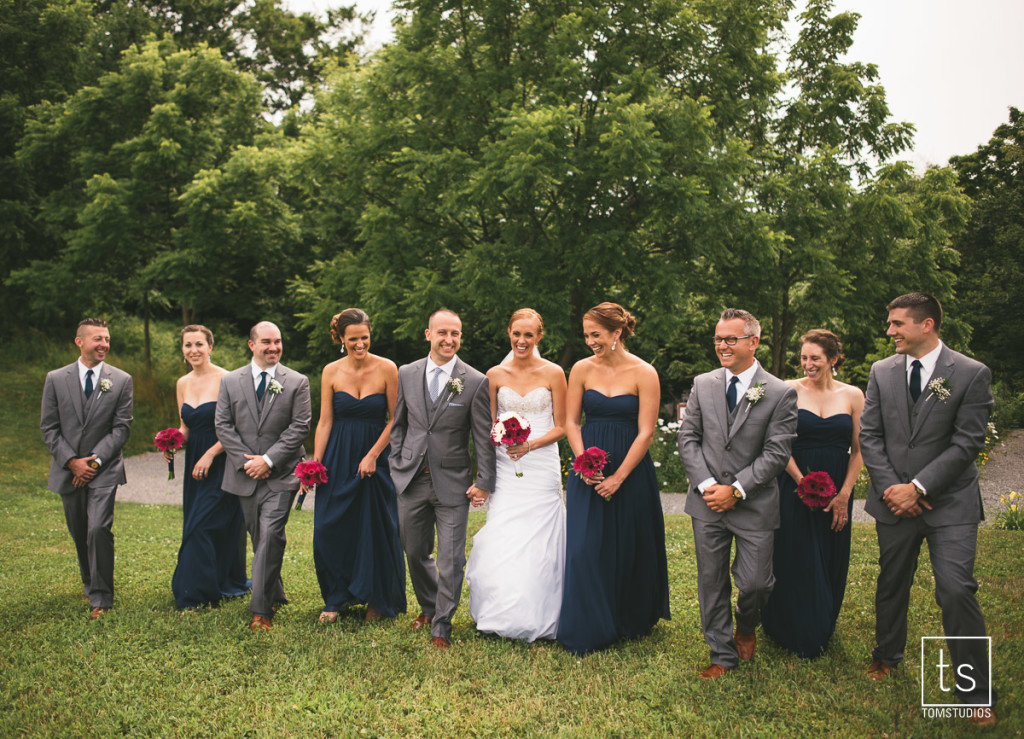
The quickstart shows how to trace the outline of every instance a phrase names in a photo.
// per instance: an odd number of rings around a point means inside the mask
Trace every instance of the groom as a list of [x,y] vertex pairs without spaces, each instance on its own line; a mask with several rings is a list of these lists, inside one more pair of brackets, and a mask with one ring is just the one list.
[[[789,459],[797,424],[797,397],[794,389],[765,371],[754,357],[760,338],[760,323],[748,311],[727,308],[721,315],[713,341],[722,368],[696,377],[678,436],[679,450],[691,487],[684,509],[692,517],[698,573],[698,595],[702,626],[711,654],[711,664],[699,675],[703,679],[716,679],[737,666],[739,659],[750,660],[754,656],[760,612],[774,587],[773,564],[774,531],[780,522],[777,476],[783,471]],[[736,631],[732,633],[729,561],[733,539],[737,550],[731,569],[737,586]]]
[[269,631],[278,606],[287,602],[280,575],[286,542],[285,529],[294,496],[300,484],[293,471],[304,454],[303,444],[310,430],[311,406],[308,378],[280,364],[283,347],[281,333],[275,324],[265,321],[255,325],[250,332],[248,346],[252,353],[252,362],[222,377],[215,415],[216,434],[227,454],[222,486],[224,491],[238,496],[253,548],[251,614],[250,629]]
[[[459,604],[464,571],[469,501],[478,506],[486,500],[495,481],[495,451],[489,437],[491,422],[489,387],[485,376],[456,357],[462,338],[461,320],[455,312],[441,308],[430,316],[425,336],[430,345],[429,356],[400,368],[391,440],[390,470],[398,493],[400,533],[409,564],[409,572],[421,612],[411,625],[414,630],[430,624],[433,646],[441,648],[450,647],[451,620]],[[469,437],[472,432],[478,470],[475,479],[469,449]],[[437,531],[437,559],[431,556]]]
[[48,487],[61,496],[67,526],[75,545],[84,590],[91,609],[90,618],[95,620],[107,613],[113,602],[114,541],[112,527],[116,487],[126,482],[121,451],[129,436],[133,410],[133,384],[131,376],[105,362],[110,346],[110,336],[106,321],[87,317],[78,324],[75,342],[81,356],[74,363],[46,374],[41,410],[41,428],[44,440],[52,456]]
[[[979,585],[973,575],[979,521],[983,516],[976,459],[984,444],[992,402],[990,370],[984,365],[946,347],[938,336],[944,314],[938,300],[928,294],[912,293],[898,297],[888,305],[888,335],[894,339],[896,355],[872,365],[861,422],[860,443],[872,484],[864,509],[876,519],[880,569],[876,592],[876,643],[868,675],[882,681],[902,659],[906,641],[909,598],[922,541],[927,541],[945,635],[953,638],[948,643],[958,695],[964,703],[989,706],[990,676],[984,619],[975,595]],[[984,725],[996,725],[995,712],[971,720]]]

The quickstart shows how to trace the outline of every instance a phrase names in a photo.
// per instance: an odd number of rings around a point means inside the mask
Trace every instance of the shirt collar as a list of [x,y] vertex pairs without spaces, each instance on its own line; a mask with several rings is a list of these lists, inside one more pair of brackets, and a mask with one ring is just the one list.
[[725,377],[726,391],[733,377],[737,377],[739,381],[737,387],[738,397],[742,397],[752,382],[753,378],[760,366],[756,358],[751,366],[739,374],[733,374],[730,370],[726,370]]
[[80,382],[84,388],[87,373],[89,369],[93,369],[93,374],[94,382],[98,381],[101,371],[104,367],[105,362],[100,362],[94,367],[90,368],[85,366],[79,357],[77,363]]
[[926,354],[918,358],[908,357],[906,367],[908,382],[912,368],[913,361],[916,359],[921,363],[921,370],[922,384],[926,383],[929,378],[933,375],[939,356],[944,346],[940,339],[939,344],[932,350]]
[[250,364],[253,380],[258,383],[262,372],[267,371],[268,381],[275,378],[278,364],[274,364],[265,370],[261,369],[253,360]]
[[435,367],[440,367],[445,378],[446,379],[450,378],[453,372],[458,359],[457,355],[443,365],[437,365],[429,355],[425,370],[427,378],[429,379],[430,374]]

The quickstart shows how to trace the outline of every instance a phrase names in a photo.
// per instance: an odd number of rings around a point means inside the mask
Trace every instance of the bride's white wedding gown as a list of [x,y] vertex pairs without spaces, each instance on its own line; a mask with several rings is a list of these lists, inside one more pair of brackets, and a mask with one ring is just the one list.
[[[497,448],[495,489],[489,500],[486,525],[475,535],[466,570],[470,590],[469,609],[479,631],[530,641],[555,638],[561,607],[565,552],[565,509],[561,494],[561,469],[557,443],[527,453],[518,463],[523,477],[516,477],[514,465],[504,446]],[[499,413],[512,411],[526,418],[531,426],[530,438],[540,438],[553,427],[551,391],[540,386],[522,396],[507,387],[500,387],[497,396]]]

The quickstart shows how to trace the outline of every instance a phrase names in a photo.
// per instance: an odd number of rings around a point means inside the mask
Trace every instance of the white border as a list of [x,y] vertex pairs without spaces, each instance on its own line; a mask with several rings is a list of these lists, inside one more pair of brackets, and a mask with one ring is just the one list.
[[989,675],[988,683],[988,703],[958,703],[963,707],[989,707],[993,706],[992,695],[992,648],[991,637],[985,636],[948,636],[942,637],[927,636],[921,637],[920,656],[920,674],[921,708],[933,707],[940,708],[958,704],[954,703],[925,703],[925,687],[924,682],[925,666],[924,657],[926,640],[944,640],[948,642],[954,640],[984,639],[987,643]]

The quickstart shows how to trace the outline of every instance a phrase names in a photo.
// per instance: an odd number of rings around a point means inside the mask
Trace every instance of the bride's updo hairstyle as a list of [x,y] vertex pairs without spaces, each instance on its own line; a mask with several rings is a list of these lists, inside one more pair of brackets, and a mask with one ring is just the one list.
[[803,335],[800,339],[801,346],[808,343],[821,347],[829,361],[834,363],[833,367],[836,371],[842,366],[845,359],[842,350],[842,345],[839,339],[833,332],[823,329],[813,329]]
[[635,319],[631,313],[618,304],[610,302],[603,302],[592,308],[585,313],[583,318],[597,323],[610,332],[621,329],[620,340],[624,341],[635,334]]
[[330,326],[331,337],[333,342],[339,345],[343,345],[345,331],[348,326],[355,325],[365,325],[372,331],[371,323],[368,315],[360,309],[356,308],[348,308],[337,314],[332,318]]
[[524,319],[533,319],[538,323],[539,329],[539,333],[543,336],[544,328],[543,319],[538,312],[530,308],[523,308],[515,311],[510,317],[508,325],[508,329],[510,332],[514,322]]

